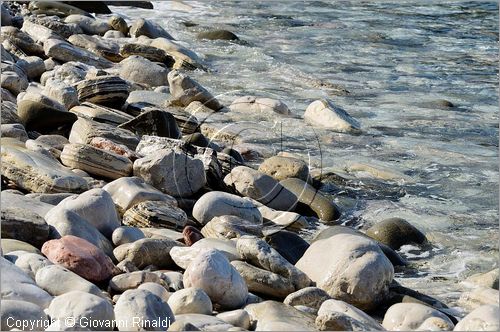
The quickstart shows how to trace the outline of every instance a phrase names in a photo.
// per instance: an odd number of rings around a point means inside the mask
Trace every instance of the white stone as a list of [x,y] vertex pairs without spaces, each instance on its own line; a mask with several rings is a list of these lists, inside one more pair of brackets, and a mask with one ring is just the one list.
[[236,249],[236,243],[230,240],[218,239],[204,238],[194,243],[191,247],[181,247],[179,246],[171,248],[170,255],[176,264],[183,269],[187,269],[190,263],[202,252],[208,251],[212,249],[216,249],[226,256],[229,261],[238,260],[240,259],[239,254]]
[[[42,308],[35,304],[24,301],[12,300],[6,300],[2,299],[2,304],[0,308],[1,324],[1,330],[4,331],[12,330],[14,328],[19,328],[23,327],[22,330],[27,331],[40,331],[50,324],[47,317]],[[28,324],[28,326],[22,326],[22,324]]]
[[152,282],[145,282],[140,285],[137,288],[142,290],[146,290],[156,295],[162,299],[163,301],[168,303],[169,298],[172,294],[166,290],[164,286],[163,287],[160,283]]
[[229,107],[231,111],[247,112],[253,114],[260,112],[265,113],[273,112],[281,114],[288,115],[291,113],[286,104],[279,100],[268,98],[264,98],[253,96],[243,96],[235,99]]
[[351,116],[343,109],[335,105],[330,100],[316,100],[308,106],[304,114],[304,119],[313,125],[327,128],[339,132],[358,133],[361,131],[361,127],[358,121]]
[[146,237],[144,233],[139,229],[134,227],[122,226],[120,226],[113,231],[112,236],[112,240],[114,245],[117,246],[128,243],[131,243]]
[[[320,328],[320,326],[329,327],[328,322],[330,321],[333,326],[338,327],[347,327],[351,326],[360,327],[364,330],[385,330],[376,320],[357,308],[343,301],[333,299],[329,299],[322,303],[317,313],[316,326],[322,330],[326,330]],[[342,326],[342,321],[350,321],[347,326]],[[340,320],[340,324],[336,323]]]
[[459,321],[455,327],[454,331],[496,331],[500,330],[500,313],[499,306],[493,305],[485,305],[478,308],[471,312]]
[[244,310],[248,312],[252,321],[256,321],[255,331],[316,331],[315,327],[314,316],[302,312],[291,306],[286,305],[280,302],[274,301],[265,301],[260,303],[247,305]]
[[35,279],[35,276],[38,270],[44,267],[53,264],[48,259],[41,255],[32,253],[26,253],[16,258],[15,265],[22,269],[26,273],[33,279]]
[[168,303],[172,310],[175,315],[180,314],[187,314],[194,313],[210,315],[212,314],[212,303],[209,296],[201,289],[192,287],[188,287],[177,291],[172,294],[168,300]]
[[446,315],[439,311],[429,306],[417,303],[397,303],[390,307],[385,314],[382,324],[385,329],[392,331],[406,331],[417,330],[428,318],[433,317],[440,318],[449,324],[442,330],[453,330],[454,325]]
[[240,309],[237,310],[229,311],[218,314],[216,317],[232,325],[248,330],[250,329],[250,317],[248,313],[244,310]]

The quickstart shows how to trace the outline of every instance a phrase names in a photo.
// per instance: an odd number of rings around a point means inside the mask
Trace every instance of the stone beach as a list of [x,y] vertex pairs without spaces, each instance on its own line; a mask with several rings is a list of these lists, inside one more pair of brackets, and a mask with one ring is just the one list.
[[[1,330],[21,329],[11,322],[24,320],[33,324],[20,330],[209,331],[213,330],[250,331],[316,330],[325,331],[419,330],[428,331],[494,331],[499,330],[498,269],[486,270],[463,281],[469,290],[460,295],[462,313],[435,298],[401,285],[397,279],[402,270],[415,268],[411,256],[401,254],[408,248],[426,248],[434,242],[406,216],[379,219],[377,223],[359,228],[352,228],[341,201],[321,189],[332,183],[347,192],[352,189],[347,179],[334,172],[324,172],[312,161],[290,149],[275,153],[266,149],[265,132],[277,119],[286,118],[358,141],[364,134],[363,124],[330,99],[312,98],[302,117],[294,114],[287,101],[261,91],[240,96],[225,105],[218,87],[199,84],[192,75],[217,75],[185,41],[173,39],[176,34],[146,17],[126,17],[112,11],[105,2],[8,2],[2,2],[1,143]],[[374,174],[375,188],[391,189],[392,180],[405,175],[359,163],[350,170]],[[196,38],[224,43],[243,43],[237,35],[227,29],[210,29],[200,32]],[[125,5],[151,10],[153,4],[146,1],[131,1]],[[244,142],[245,135],[262,136],[261,144]],[[232,121],[233,114],[244,114],[250,121]]]

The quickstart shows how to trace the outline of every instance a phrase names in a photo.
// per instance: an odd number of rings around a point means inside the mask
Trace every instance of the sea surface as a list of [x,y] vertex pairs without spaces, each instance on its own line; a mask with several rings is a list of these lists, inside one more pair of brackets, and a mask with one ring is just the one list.
[[[438,298],[463,313],[457,300],[466,288],[460,281],[472,274],[497,268],[499,255],[499,198],[498,3],[494,1],[369,1],[170,1],[154,2],[155,10],[111,6],[113,11],[123,14],[129,20],[139,17],[148,18],[160,24],[179,42],[197,53],[209,68],[209,72],[199,70],[188,73],[228,106],[235,97],[249,94],[281,99],[296,117],[257,115],[242,116],[234,121],[254,121],[262,129],[251,137],[258,143],[276,151],[282,150],[309,156],[311,168],[324,173],[334,171],[350,180],[345,184],[329,178],[323,190],[343,208],[344,224],[363,229],[387,217],[403,217],[425,232],[432,245],[425,248],[405,246],[398,251],[410,260],[411,267],[396,272],[396,279],[404,285]],[[309,103],[318,98],[328,98],[361,122],[363,134],[354,136],[310,127],[301,117]],[[240,42],[197,40],[197,32],[215,28],[228,29],[240,37]]]

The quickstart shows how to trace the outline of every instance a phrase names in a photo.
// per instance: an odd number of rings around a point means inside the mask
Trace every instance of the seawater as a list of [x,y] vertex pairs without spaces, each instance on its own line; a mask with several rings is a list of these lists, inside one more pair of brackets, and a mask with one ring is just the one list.
[[[344,223],[357,228],[364,228],[387,217],[403,217],[424,231],[432,244],[429,248],[403,247],[399,252],[410,260],[412,266],[396,273],[396,279],[404,285],[436,297],[453,307],[465,287],[459,282],[473,273],[486,272],[498,266],[499,177],[498,146],[498,4],[494,1],[370,1],[266,1],[172,1],[154,2],[155,10],[111,6],[113,11],[124,14],[129,21],[139,17],[148,18],[160,24],[182,44],[198,53],[210,69],[208,73],[199,70],[188,73],[227,105],[238,96],[249,94],[282,99],[297,117],[288,118],[256,116],[265,133],[279,128],[279,138],[275,134],[267,145],[264,139],[254,141],[268,148],[308,155],[311,159],[311,168],[336,171],[353,180],[346,188],[328,184],[322,189],[344,208]],[[300,117],[309,103],[318,98],[328,98],[362,122],[363,135],[355,136],[309,127]],[[197,40],[196,33],[213,28],[227,29],[238,35],[243,42]],[[357,168],[356,164],[368,165],[387,172],[385,176]],[[254,114],[238,120],[255,120]]]

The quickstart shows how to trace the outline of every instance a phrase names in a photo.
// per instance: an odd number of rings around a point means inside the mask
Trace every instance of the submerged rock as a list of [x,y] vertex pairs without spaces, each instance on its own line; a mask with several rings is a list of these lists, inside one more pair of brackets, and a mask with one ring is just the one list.
[[381,221],[372,226],[366,231],[366,235],[379,241],[395,250],[399,249],[402,245],[412,243],[423,244],[426,240],[425,235],[414,226],[405,220],[400,218],[390,218]]
[[343,109],[335,105],[330,100],[316,100],[308,106],[304,114],[304,119],[314,125],[327,128],[338,132],[357,133],[361,133],[361,127],[358,121],[352,117]]
[[219,29],[217,30],[213,30],[205,31],[201,32],[197,35],[198,39],[220,40],[239,40],[239,38],[233,33],[227,30]]

